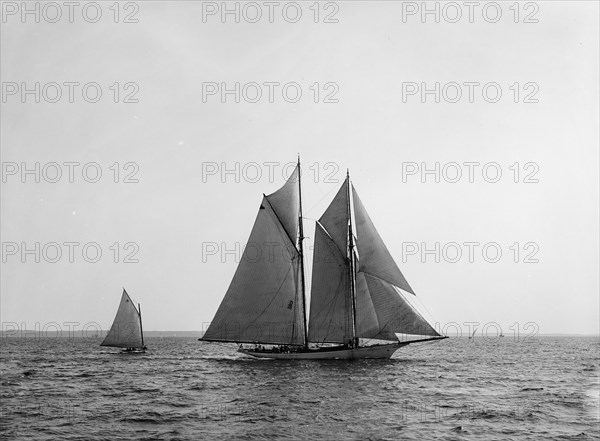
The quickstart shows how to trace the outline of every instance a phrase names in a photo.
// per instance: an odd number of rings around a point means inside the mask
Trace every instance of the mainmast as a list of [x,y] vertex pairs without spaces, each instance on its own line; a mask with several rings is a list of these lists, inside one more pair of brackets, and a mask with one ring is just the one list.
[[299,255],[300,261],[301,283],[301,290],[303,313],[303,324],[305,348],[308,348],[308,334],[306,310],[305,281],[304,263],[303,242],[304,237],[303,232],[302,198],[301,189],[301,176],[300,159],[298,154],[298,174],[299,196]]
[[354,242],[352,224],[352,222],[350,188],[351,187],[349,175],[349,170],[347,170],[347,178],[348,182],[347,189],[347,207],[348,229],[348,259],[349,257],[350,290],[352,305],[351,311],[352,313],[352,346],[358,346],[356,339],[356,298],[355,275],[354,248]]

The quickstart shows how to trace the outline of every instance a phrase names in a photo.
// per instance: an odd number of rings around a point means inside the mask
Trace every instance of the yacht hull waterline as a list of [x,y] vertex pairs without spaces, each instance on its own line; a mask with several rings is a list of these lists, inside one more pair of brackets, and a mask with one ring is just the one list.
[[402,347],[407,345],[407,343],[392,343],[392,344],[343,349],[333,348],[330,350],[320,349],[297,352],[283,353],[264,352],[247,349],[240,350],[241,353],[258,358],[309,360],[342,359],[346,360],[353,359],[389,359],[393,355],[395,351]]
[[436,340],[440,340],[448,337],[440,337],[442,338],[426,339],[405,342],[401,342],[368,346],[363,346],[355,348],[338,347],[311,349],[305,349],[294,352],[272,352],[271,350],[239,349],[238,352],[257,358],[264,358],[288,360],[320,360],[335,359],[342,360],[365,359],[390,359],[397,350],[412,343]]

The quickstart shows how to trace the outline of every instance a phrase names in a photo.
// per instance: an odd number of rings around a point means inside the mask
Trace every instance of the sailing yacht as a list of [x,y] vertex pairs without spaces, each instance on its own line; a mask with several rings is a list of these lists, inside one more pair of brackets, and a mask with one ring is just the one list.
[[[365,209],[348,175],[327,209],[316,223],[309,318],[307,323],[304,261],[301,171],[300,160],[284,187],[269,195],[264,195],[249,239],[232,281],[214,318],[201,340],[209,342],[234,342],[240,344],[239,351],[253,357],[284,359],[335,359],[390,358],[396,350],[411,343],[443,339],[406,298],[415,294],[391,256]],[[399,340],[397,334],[419,336],[410,340]]]
[[118,310],[112,325],[108,333],[101,346],[118,347],[125,349],[121,352],[134,353],[143,353],[147,349],[144,343],[141,313],[141,307],[139,303],[137,308],[124,288]]

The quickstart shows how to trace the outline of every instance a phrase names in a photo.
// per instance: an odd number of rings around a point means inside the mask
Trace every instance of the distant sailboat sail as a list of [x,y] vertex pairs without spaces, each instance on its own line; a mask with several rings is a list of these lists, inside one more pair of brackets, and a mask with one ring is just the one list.
[[141,317],[141,311],[138,310],[124,288],[119,307],[113,323],[108,333],[101,346],[105,346],[125,348],[144,348],[144,344]]
[[[306,320],[303,251],[303,231],[300,162],[283,188],[268,196],[264,196],[246,248],[227,292],[211,324],[201,340],[256,344],[254,349],[240,347],[240,351],[258,357],[293,359],[360,358],[389,358],[399,348],[413,342],[443,339],[403,295],[414,296],[414,292],[397,266],[366,211],[348,176],[315,227],[310,314],[308,325]],[[426,338],[399,342],[397,334],[419,335]],[[368,345],[362,343],[360,339],[385,342]],[[265,351],[261,344],[282,345]]]
[[477,327],[476,326],[473,332],[469,337],[469,339],[473,339],[477,331]]
[[303,326],[304,308],[300,293],[301,271],[300,255],[297,245],[299,214],[298,175],[299,171],[298,166],[283,187],[275,193],[263,197],[256,220],[239,264],[225,297],[202,339],[208,341],[241,342],[298,345],[303,345],[305,341]]

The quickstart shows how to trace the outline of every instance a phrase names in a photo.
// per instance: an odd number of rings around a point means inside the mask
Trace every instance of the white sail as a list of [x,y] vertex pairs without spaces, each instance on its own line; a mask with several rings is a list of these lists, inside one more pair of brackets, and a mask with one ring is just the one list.
[[360,271],[376,277],[396,286],[414,295],[414,292],[397,266],[366,211],[354,187],[352,188],[354,207],[354,211],[356,222],[355,228],[357,237],[357,247],[359,251],[360,261]]
[[286,184],[279,190],[271,195],[263,197],[261,205],[249,239],[239,264],[225,296],[214,318],[202,339],[208,341],[241,342],[300,345],[304,344],[303,309],[300,284],[300,257],[296,244],[298,222],[299,202],[297,186],[290,185],[297,181],[297,168]]
[[309,341],[323,343],[347,343],[352,337],[351,302],[349,295],[349,274],[345,256],[341,252],[332,239],[318,222],[316,224],[312,279],[310,315],[309,326]]
[[121,301],[113,323],[108,333],[101,346],[106,346],[126,348],[143,348],[143,339],[140,314],[133,302],[125,290],[123,290]]
[[324,213],[318,221],[324,228],[337,246],[344,257],[347,257],[348,237],[348,192],[349,179],[346,179],[338,192]]
[[377,337],[380,333],[380,324],[367,284],[365,275],[359,271],[356,275],[356,295],[356,336],[364,338],[381,338]]
[[357,279],[364,277],[369,296],[372,302],[374,311],[377,317],[378,329],[366,328],[360,332],[357,331],[357,337],[388,340],[397,340],[396,334],[405,334],[425,336],[437,336],[439,335],[426,319],[398,294],[397,288],[383,280],[365,273],[358,273]]
[[299,168],[296,167],[284,186],[274,193],[267,196],[268,200],[278,217],[281,223],[284,227],[292,243],[295,245],[297,235],[299,219],[299,188],[298,184],[299,174]]

